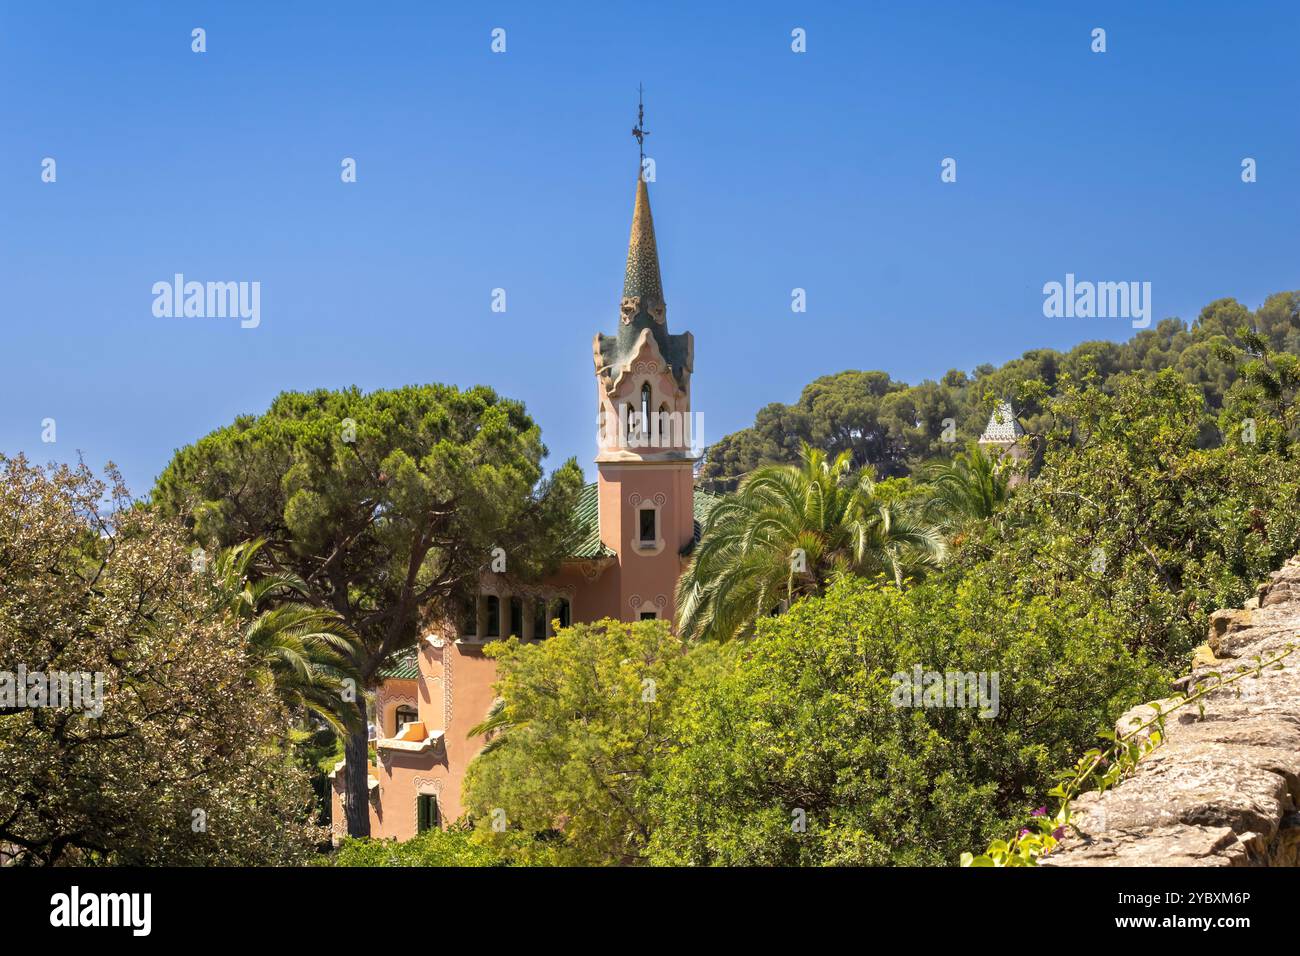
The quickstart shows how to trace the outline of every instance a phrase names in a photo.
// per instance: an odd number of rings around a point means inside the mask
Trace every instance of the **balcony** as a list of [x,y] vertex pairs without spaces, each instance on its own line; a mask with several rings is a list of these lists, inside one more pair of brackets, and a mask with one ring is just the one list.
[[386,751],[416,753],[426,752],[441,746],[445,731],[439,730],[429,731],[423,721],[412,721],[403,724],[394,737],[378,739],[375,743],[377,749]]

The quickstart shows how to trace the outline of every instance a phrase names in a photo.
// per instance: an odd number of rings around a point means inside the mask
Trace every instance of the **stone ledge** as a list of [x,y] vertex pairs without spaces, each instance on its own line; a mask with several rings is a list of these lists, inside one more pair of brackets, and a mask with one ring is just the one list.
[[[1046,866],[1300,866],[1300,661],[1299,650],[1278,669],[1270,669],[1205,696],[1203,715],[1193,705],[1166,720],[1164,743],[1140,762],[1133,774],[1105,794],[1087,793],[1074,802],[1075,827],[1054,853],[1039,862]],[[1212,671],[1226,673],[1300,644],[1300,559],[1292,558],[1263,584],[1241,610],[1217,610],[1210,618],[1208,642],[1212,655],[1198,656],[1198,666],[1177,684],[1194,688]],[[1154,706],[1169,707],[1170,699],[1134,707],[1116,722],[1116,732],[1123,734],[1155,715]]]

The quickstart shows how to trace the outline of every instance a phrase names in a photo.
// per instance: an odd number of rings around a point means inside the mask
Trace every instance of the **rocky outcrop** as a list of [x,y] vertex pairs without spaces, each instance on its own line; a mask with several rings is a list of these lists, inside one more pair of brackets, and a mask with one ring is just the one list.
[[[1074,802],[1074,822],[1078,832],[1068,835],[1056,852],[1040,861],[1045,866],[1300,866],[1300,658],[1299,649],[1281,664],[1214,691],[1202,699],[1203,714],[1194,703],[1167,717],[1164,742],[1140,761],[1131,775],[1105,794],[1087,793]],[[1213,671],[1225,676],[1259,660],[1266,660],[1300,644],[1300,558],[1293,558],[1240,610],[1220,610],[1211,615],[1208,645],[1197,654],[1193,673],[1176,682],[1179,693],[1190,693],[1212,681]],[[1157,703],[1167,710],[1174,698],[1136,707],[1116,721],[1116,734],[1127,734],[1154,715]]]

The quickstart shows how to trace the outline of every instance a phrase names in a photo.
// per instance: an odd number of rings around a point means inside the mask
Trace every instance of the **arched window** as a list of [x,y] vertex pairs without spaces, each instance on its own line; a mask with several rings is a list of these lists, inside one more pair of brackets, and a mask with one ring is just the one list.
[[418,720],[418,712],[416,707],[404,704],[395,707],[394,716],[395,725],[393,729],[394,736],[399,731],[404,724]]
[[642,434],[648,434],[650,430],[650,418],[652,406],[651,395],[651,389],[649,383],[645,383],[642,387],[641,392],[641,430]]
[[571,626],[571,619],[570,602],[566,599],[558,599],[555,603],[555,611],[554,616],[558,621],[560,627],[567,627]]
[[492,637],[499,637],[501,629],[501,610],[499,598],[495,595],[489,595],[487,599],[488,618],[487,625],[487,636]]
[[521,598],[515,597],[510,598],[510,636],[522,637],[523,631],[523,603]]

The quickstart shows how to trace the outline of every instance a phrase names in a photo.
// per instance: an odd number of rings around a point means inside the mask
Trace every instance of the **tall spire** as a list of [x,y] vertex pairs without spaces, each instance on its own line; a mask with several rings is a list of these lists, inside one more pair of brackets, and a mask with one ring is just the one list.
[[638,107],[638,124],[631,130],[638,143],[640,154],[634,210],[625,275],[624,300],[638,299],[646,305],[663,303],[662,286],[653,221],[645,178],[644,137],[650,134],[644,127],[643,88],[639,86]]
[[623,299],[638,298],[647,304],[663,301],[662,283],[653,221],[648,194],[648,189],[643,177],[638,175],[637,185],[627,259]]

